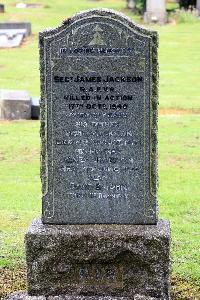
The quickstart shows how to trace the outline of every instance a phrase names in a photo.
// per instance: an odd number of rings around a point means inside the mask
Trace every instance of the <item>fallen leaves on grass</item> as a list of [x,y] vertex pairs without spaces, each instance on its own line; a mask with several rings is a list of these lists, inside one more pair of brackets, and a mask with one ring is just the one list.
[[0,271],[0,299],[3,299],[8,295],[14,292],[24,290],[26,289],[26,270],[24,266],[18,266],[14,268],[1,268]]
[[171,294],[172,299],[177,300],[197,300],[199,299],[200,291],[200,286],[197,285],[197,282],[196,284],[191,282],[189,282],[176,276],[173,276],[171,280],[172,290],[172,296]]

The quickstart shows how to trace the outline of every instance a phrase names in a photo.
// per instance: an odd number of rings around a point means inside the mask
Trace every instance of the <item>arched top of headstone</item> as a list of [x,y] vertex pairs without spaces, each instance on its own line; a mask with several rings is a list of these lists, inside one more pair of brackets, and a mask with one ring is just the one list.
[[139,38],[141,42],[147,39],[152,39],[153,43],[157,45],[157,32],[149,30],[135,23],[130,19],[121,13],[112,10],[106,9],[93,9],[80,12],[68,19],[64,20],[60,27],[54,28],[55,29],[50,28],[40,32],[40,37],[41,43],[43,39],[51,41],[60,41],[61,38],[65,38],[69,46],[115,46],[119,46],[119,41],[125,46],[129,46],[131,37],[135,36],[135,38]]

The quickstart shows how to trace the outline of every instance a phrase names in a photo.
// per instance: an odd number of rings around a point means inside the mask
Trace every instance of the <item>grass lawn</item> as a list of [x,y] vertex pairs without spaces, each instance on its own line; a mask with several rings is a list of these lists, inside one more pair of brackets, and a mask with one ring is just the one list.
[[[171,220],[172,238],[173,282],[175,294],[174,299],[199,299],[200,271],[199,272],[200,258],[199,246],[200,228],[199,221],[200,217],[199,202],[199,165],[200,161],[199,148],[200,142],[199,132],[200,94],[199,90],[200,82],[200,21],[175,25],[155,26],[160,34],[160,47],[159,51],[160,67],[160,105],[159,126],[159,174],[160,180],[159,195],[160,217]],[[23,241],[24,234],[32,219],[40,215],[41,209],[41,199],[39,171],[40,166],[39,157],[39,121],[20,121],[16,122],[0,122],[0,262],[2,273],[0,285],[4,282],[5,293],[12,290],[24,287],[24,267],[25,261]],[[24,1],[30,3],[40,3],[45,6],[35,9],[17,9],[14,5],[17,1],[12,0],[0,1],[6,4],[6,14],[0,14],[0,21],[6,20],[15,21],[28,21],[32,23],[33,34],[20,48],[0,50],[0,87],[11,89],[27,89],[33,97],[39,95],[38,46],[38,32],[44,28],[57,26],[65,19],[78,11],[94,7],[107,7],[122,11],[132,17],[125,7],[125,0],[104,0],[95,2],[90,0],[79,0],[75,2],[68,0],[44,0]],[[15,278],[11,279],[12,268],[16,267]],[[10,281],[14,282],[14,287],[10,287]],[[136,21],[140,21],[138,17],[133,17]]]

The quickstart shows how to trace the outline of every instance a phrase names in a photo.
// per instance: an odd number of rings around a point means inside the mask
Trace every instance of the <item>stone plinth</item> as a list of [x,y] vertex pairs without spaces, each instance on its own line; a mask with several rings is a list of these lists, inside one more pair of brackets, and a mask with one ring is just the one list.
[[29,229],[25,237],[28,276],[28,292],[29,296],[68,295],[101,297],[105,296],[114,297],[127,297],[131,299],[141,299],[139,298],[133,298],[139,295],[153,297],[157,299],[169,299],[169,271],[170,227],[167,221],[159,221],[157,225],[47,225],[42,223],[41,220],[34,220]]
[[0,90],[0,119],[3,120],[9,120],[26,119],[30,119],[31,117],[31,99],[27,91],[13,90]]

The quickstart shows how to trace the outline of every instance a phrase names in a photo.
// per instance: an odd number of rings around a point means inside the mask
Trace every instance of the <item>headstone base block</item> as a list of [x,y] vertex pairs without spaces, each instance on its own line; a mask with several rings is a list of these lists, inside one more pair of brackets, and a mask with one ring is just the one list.
[[81,296],[102,297],[127,297],[130,299],[135,299],[136,295],[142,295],[158,299],[169,300],[169,285],[170,263],[169,253],[170,247],[170,227],[168,222],[161,220],[155,225],[51,225],[43,224],[40,219],[33,221],[25,237],[28,278],[28,295],[37,296],[43,295],[46,296],[67,295],[75,297]]

